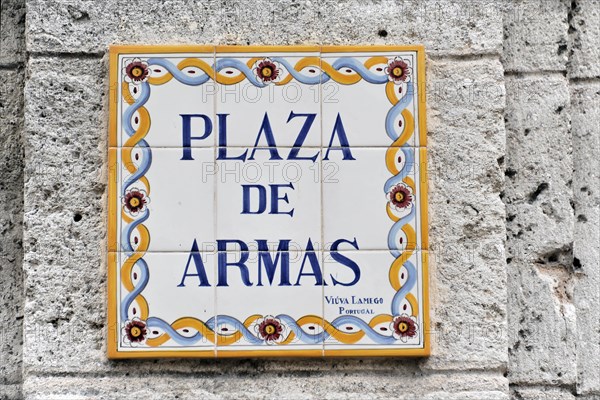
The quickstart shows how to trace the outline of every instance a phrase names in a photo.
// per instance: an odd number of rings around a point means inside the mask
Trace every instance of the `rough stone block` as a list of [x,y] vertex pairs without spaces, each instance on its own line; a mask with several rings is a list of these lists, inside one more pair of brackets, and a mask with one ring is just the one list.
[[551,385],[574,384],[576,380],[576,366],[577,362],[576,345],[576,315],[573,303],[573,284],[572,275],[566,266],[543,267],[514,261],[509,266],[508,284],[509,288],[509,314],[508,318],[509,328],[509,380],[515,384],[546,384]]
[[396,1],[367,2],[358,0],[329,0],[316,3],[315,7],[319,20],[318,44],[397,44],[401,43],[424,44],[428,53],[437,55],[446,54],[499,54],[502,50],[502,36],[501,3],[490,1],[473,2],[469,1],[432,0],[416,2],[408,0]]
[[600,0],[578,0],[571,3],[574,7],[572,7],[570,15],[569,27],[571,46],[571,53],[569,63],[569,77],[584,78],[600,77],[600,45]]
[[[23,177],[22,173],[23,161],[21,138],[23,127],[23,70],[0,70],[0,141],[0,305],[0,385],[13,384],[21,381],[23,299],[22,268],[23,252],[22,247]],[[0,387],[0,396],[5,387]]]
[[577,282],[575,286],[575,306],[577,310],[577,320],[578,354],[583,355],[578,358],[578,393],[600,393],[600,370],[597,365],[600,358],[600,285],[600,83],[581,82],[571,86],[572,119],[571,124],[573,134],[574,162],[575,227],[573,249],[573,266],[577,276]]
[[559,388],[522,388],[516,387],[512,392],[513,397],[511,398],[522,400],[575,400],[576,398],[573,394],[566,390]]
[[568,83],[562,75],[546,74],[538,77],[508,77],[506,82],[507,98],[506,124],[507,130],[506,200],[507,205],[509,309],[510,358],[509,379],[516,383],[574,383],[576,366],[575,341],[575,310],[573,305],[572,242],[573,235],[572,180],[573,161],[568,109],[569,105]]
[[560,74],[547,74],[539,77],[521,77],[509,76],[506,81],[507,99],[506,121],[507,133],[506,193],[505,198],[507,205],[508,257],[512,259],[553,264],[569,256],[573,236],[572,177],[573,163],[569,116],[569,96],[568,81]]
[[504,46],[503,61],[507,71],[550,71],[565,70],[569,54],[568,47],[568,2],[561,0],[509,0],[504,11]]
[[[98,72],[106,69],[106,64],[100,59],[42,59],[30,60],[28,67],[31,75],[26,85],[25,184],[24,244],[26,253],[24,263],[26,296],[24,330],[24,362],[25,366],[42,365],[49,370],[81,364],[81,370],[93,370],[102,358],[105,322],[105,264],[102,257],[106,232],[104,225],[104,203],[106,176],[102,169],[106,156],[106,115],[104,111],[107,85],[103,74]],[[74,215],[81,215],[81,221],[75,222]]]
[[27,48],[30,52],[104,52],[110,43],[175,44],[179,43],[196,44],[226,43],[231,44],[397,44],[424,43],[432,54],[499,54],[502,49],[502,26],[500,4],[494,1],[474,2],[469,1],[431,0],[416,3],[408,0],[397,2],[386,0],[379,2],[343,1],[331,0],[315,2],[288,0],[264,3],[259,6],[252,0],[233,0],[192,3],[182,0],[166,2],[131,1],[126,4],[115,0],[100,2],[88,0],[73,2],[50,0],[33,0],[28,3],[27,21],[28,25]]
[[11,65],[25,61],[25,0],[3,0],[0,4],[0,65]]
[[506,366],[506,282],[504,249],[505,227],[505,209],[500,197],[504,184],[501,165],[504,157],[505,136],[503,118],[505,100],[504,95],[502,66],[498,60],[482,59],[468,62],[430,61],[428,75],[429,183],[431,285],[433,356],[423,364],[423,368],[441,369],[500,368]]
[[424,400],[508,400],[509,398],[508,394],[504,392],[498,392],[487,391],[483,392],[465,392],[457,393],[437,392],[429,393],[422,398]]
[[23,399],[22,391],[22,387],[20,384],[4,385],[0,384],[0,397],[4,400],[19,400]]
[[[348,373],[324,368],[321,372],[300,374],[289,371],[273,374],[263,370],[256,370],[244,375],[230,373],[213,375],[209,374],[154,374],[150,376],[133,373],[129,376],[116,375],[83,377],[75,376],[30,376],[24,388],[25,397],[30,400],[95,398],[110,399],[120,399],[127,396],[151,400],[164,399],[167,393],[169,398],[192,399],[256,399],[275,398],[285,400],[310,399],[351,400],[362,400],[366,399],[381,400],[393,398],[403,400],[418,399],[471,400],[507,400],[507,379],[488,373],[453,373],[415,374],[404,380],[389,371],[371,375],[365,380],[365,370]],[[427,393],[436,393],[437,397],[432,397]],[[437,391],[443,386],[444,392]]]

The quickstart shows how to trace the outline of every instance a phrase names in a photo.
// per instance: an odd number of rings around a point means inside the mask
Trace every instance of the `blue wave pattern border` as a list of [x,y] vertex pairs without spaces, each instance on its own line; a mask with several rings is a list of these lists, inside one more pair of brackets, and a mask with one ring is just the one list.
[[[393,337],[380,334],[360,318],[353,316],[340,316],[330,323],[336,328],[350,325],[363,331],[370,339],[379,344],[393,344],[397,340]],[[148,58],[148,65],[157,65],[166,69],[176,80],[185,85],[198,86],[208,82],[211,77],[205,73],[192,77],[184,74],[176,65],[164,58]],[[134,289],[123,298],[120,309],[121,321],[129,320],[128,310],[135,299],[145,288],[149,279],[148,265],[142,257],[135,262],[141,273],[140,278]],[[332,64],[333,69],[349,68],[358,73],[366,81],[373,84],[385,84],[389,81],[386,75],[376,74],[367,69],[360,61],[352,58],[340,58]],[[386,132],[393,142],[402,134],[396,130],[395,119],[412,102],[414,87],[411,81],[405,96],[388,111],[385,124]],[[149,317],[146,322],[149,328],[158,328],[169,334],[174,341],[183,346],[193,346],[205,337],[199,332],[190,337],[182,335],[167,322],[157,317]],[[321,344],[331,335],[325,330],[314,335],[303,330],[292,316],[282,314],[275,317],[280,320],[293,332],[300,341],[306,344]],[[253,334],[240,320],[228,315],[216,315],[205,323],[213,332],[217,321],[232,325],[238,329],[250,345],[267,345],[265,341]],[[390,311],[392,315],[401,315],[401,303],[417,282],[415,266],[408,260],[403,264],[408,273],[408,280],[393,297]],[[142,82],[138,99],[123,112],[124,130],[130,137],[136,132],[131,123],[134,113],[148,101],[151,91],[149,82]],[[151,148],[143,138],[135,145],[140,147],[142,152],[142,161],[138,170],[124,182],[122,189],[122,196],[138,180],[148,172],[152,162]],[[241,72],[256,87],[262,88],[267,85],[259,81],[253,71],[244,63],[236,59],[219,59],[213,67],[217,73],[225,68],[234,68]],[[332,78],[325,72],[317,76],[307,76],[297,71],[286,59],[273,56],[272,60],[282,65],[298,82],[309,85],[317,85],[328,81]],[[131,234],[137,226],[149,218],[150,213],[147,208],[141,216],[124,227],[122,234],[122,249],[130,257],[134,251],[131,241]],[[415,217],[415,206],[409,214],[393,224],[388,236],[388,245],[390,253],[396,258],[401,255],[401,250],[393,239],[400,229]],[[402,150],[406,159],[403,169],[384,184],[384,192],[387,193],[391,187],[400,182],[408,175],[410,167],[414,161],[409,146],[404,144]]]

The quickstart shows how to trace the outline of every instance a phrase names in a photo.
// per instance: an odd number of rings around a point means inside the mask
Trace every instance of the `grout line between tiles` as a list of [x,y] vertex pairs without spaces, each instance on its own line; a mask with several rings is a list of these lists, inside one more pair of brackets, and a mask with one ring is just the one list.
[[[402,147],[412,149],[429,148],[426,146],[400,146],[378,145],[359,145],[357,146],[332,146],[331,149],[349,148],[360,149],[364,148],[365,149],[386,149],[390,147]],[[209,149],[226,147],[228,148],[235,149],[254,148],[254,145],[228,145],[226,146],[191,146],[192,149]],[[314,146],[304,145],[300,147],[288,146],[281,146],[279,145],[275,148],[290,149],[295,148],[318,149],[327,149],[327,146]],[[185,147],[182,146],[148,146],[152,149],[179,150]],[[139,148],[134,146],[113,146],[108,148],[110,149]],[[257,149],[267,149],[273,147],[265,146],[256,146]]]
[[[213,83],[215,87],[213,99],[213,164],[216,164],[217,152],[217,136],[215,132],[215,128],[214,121],[216,121],[217,108],[218,84],[217,86],[216,55],[216,46],[213,46]],[[217,174],[214,174],[213,181],[213,202],[214,206],[213,211],[214,215],[213,222],[213,230],[214,238],[217,239],[218,221],[218,183]],[[218,309],[219,305],[218,301],[217,286],[213,285],[214,310],[215,324],[214,329],[215,335],[214,348],[214,357],[218,358],[218,338],[216,334],[219,325],[218,316],[219,314]],[[213,281],[215,281],[217,277],[217,263],[213,263]]]
[[[325,237],[324,232],[325,228],[324,223],[324,208],[323,175],[324,171],[323,166],[323,160],[320,161],[320,172],[319,176],[320,186],[320,205],[321,227],[321,254],[323,274],[325,277]],[[323,137],[323,118],[322,77],[319,81],[319,93],[318,98],[319,102],[320,122],[320,132],[321,154],[324,148]],[[325,306],[324,301],[324,278],[321,287],[321,316],[323,325],[321,329],[325,330],[324,322],[325,320],[324,310]],[[322,72],[322,46],[319,49],[319,68]],[[321,345],[322,349],[322,357],[325,357],[325,340],[323,340]]]
[[[337,250],[334,252],[343,253],[367,253],[390,252],[388,248],[383,249],[367,249]],[[153,251],[144,251],[143,254],[190,254],[189,250],[181,251],[183,250],[155,250]],[[243,251],[239,250],[213,251],[202,251],[201,249],[200,254],[234,253],[240,253]],[[128,253],[128,251],[118,250],[120,251],[109,251],[108,254]],[[288,250],[289,253],[303,253],[307,250]],[[331,250],[323,249],[319,249],[314,251],[316,252],[331,253]],[[417,246],[413,251],[432,251],[429,249],[424,249]],[[265,251],[251,250],[246,251],[252,254]],[[269,253],[276,253],[276,250],[270,250]],[[137,251],[132,252],[137,254]]]

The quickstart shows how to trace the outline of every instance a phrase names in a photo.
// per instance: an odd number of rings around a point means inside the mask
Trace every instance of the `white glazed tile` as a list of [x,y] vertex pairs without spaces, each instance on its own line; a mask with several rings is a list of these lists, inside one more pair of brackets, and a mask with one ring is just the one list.
[[[321,146],[321,105],[319,101],[319,87],[320,73],[318,52],[308,52],[296,57],[280,53],[216,53],[219,76],[230,79],[244,75],[239,69],[243,69],[247,72],[243,80],[234,84],[218,84],[216,99],[217,124],[227,128],[224,141],[217,138],[218,145],[237,146],[268,146],[267,137],[269,126],[272,131],[273,139],[277,146],[294,147],[292,146],[317,147]],[[306,57],[314,58],[314,62],[295,72],[304,82],[294,78],[288,83],[280,84],[288,79],[290,67],[294,67]],[[263,80],[257,70],[265,62],[277,72],[277,78],[271,82]],[[249,68],[247,63],[254,59],[258,59]]]
[[[397,272],[399,287],[412,286],[397,304],[392,303],[397,290],[393,287],[389,277],[391,268],[396,258],[386,251],[343,251],[336,253],[326,252],[324,265],[327,284],[324,288],[324,316],[326,321],[336,328],[328,328],[329,335],[325,342],[325,353],[329,350],[339,350],[377,348],[381,349],[402,347],[421,348],[423,343],[424,321],[423,313],[424,307],[422,252],[412,252]],[[413,337],[393,337],[394,327],[393,322],[398,316],[413,317],[416,324],[416,331]],[[362,335],[352,340],[351,336],[369,330],[368,334]],[[367,329],[362,322],[371,325]]]
[[[322,288],[323,278],[322,253],[318,251],[310,252],[299,251],[273,252],[220,252],[217,270],[217,332],[220,336],[217,352],[226,352],[234,350],[259,350],[274,351],[287,349],[322,350],[323,327],[321,322],[322,314]],[[262,322],[268,323],[273,318],[282,329],[279,336],[268,337],[260,326]],[[271,282],[265,266],[271,262],[276,265]],[[240,330],[245,333],[227,345],[223,342]],[[291,333],[294,338],[284,347],[277,344],[287,338]],[[241,266],[234,265],[241,262]],[[287,275],[281,271],[288,271]],[[295,323],[298,327],[292,328]]]
[[[319,179],[320,167],[320,148],[304,148],[299,154],[309,157],[316,156],[314,164],[311,160],[288,161],[272,159],[272,155],[268,149],[262,148],[253,153],[253,148],[217,148],[217,151],[227,151],[227,157],[246,155],[246,161],[217,159],[216,165],[217,195],[217,238],[222,239],[240,239],[250,246],[257,239],[266,239],[270,241],[282,239],[290,239],[295,249],[305,249],[310,240],[315,249],[321,249],[321,184]],[[277,148],[278,153],[285,159],[293,149],[287,148]],[[260,202],[261,193],[264,193],[266,203],[261,211]],[[244,209],[244,192],[250,201],[249,208]],[[282,200],[275,203],[271,200],[276,192]],[[228,247],[227,250],[240,250],[240,247]],[[249,247],[255,251],[257,247]]]
[[[386,164],[387,148],[340,148],[332,150],[323,164],[324,177],[323,184],[323,224],[325,249],[330,249],[333,244],[341,239],[357,242],[353,245],[345,244],[342,250],[384,250],[389,248],[388,236],[393,229],[395,233],[390,241],[394,247],[401,250],[411,245],[417,248],[423,248],[421,222],[421,199],[420,195],[423,185],[421,179],[417,179],[416,172],[422,162],[421,153],[413,148],[391,148],[393,153],[390,159],[397,170],[404,171],[404,178],[393,182],[386,186],[386,182],[394,176]],[[388,199],[397,187],[410,193],[411,202],[404,207],[400,204],[389,208],[393,216],[400,219],[396,222],[388,214]]]
[[[214,148],[193,148],[191,152],[192,160],[181,160],[185,151],[181,148],[153,148],[146,150],[136,148],[131,151],[132,164],[137,171],[145,165],[144,160],[150,159],[150,166],[145,176],[150,187],[146,187],[144,181],[138,180],[123,188],[133,174],[126,167],[122,167],[118,201],[121,205],[129,192],[142,191],[147,202],[143,210],[138,210],[136,215],[126,212],[125,217],[129,218],[134,217],[133,225],[148,209],[148,218],[142,223],[148,230],[150,240],[148,251],[190,251],[195,239],[201,250],[209,251],[215,249],[214,204]],[[127,242],[136,250],[141,240],[139,227],[133,230],[128,241],[125,236],[129,223],[121,218],[120,242],[122,250],[129,250]],[[120,149],[121,154],[129,149]]]
[[[191,137],[205,137],[201,139],[191,139],[189,146],[194,147],[209,147],[214,145],[216,129],[214,124],[215,100],[215,87],[212,72],[207,73],[197,66],[192,65],[179,69],[178,65],[187,58],[146,54],[135,57],[121,57],[120,62],[124,67],[132,58],[138,58],[147,63],[151,74],[145,82],[135,84],[130,82],[128,89],[130,96],[137,101],[143,101],[146,94],[150,95],[143,104],[143,108],[148,112],[150,122],[144,139],[151,147],[184,147],[183,136],[184,119],[190,119]],[[143,110],[134,111],[130,118],[132,131],[128,126],[126,118],[127,109],[131,106],[125,98],[128,94],[122,86],[119,92],[121,96],[119,105],[121,109],[119,124],[121,134],[120,145],[124,147],[134,145],[128,141],[131,132],[139,132],[140,129],[144,130]],[[197,55],[188,58],[198,63],[203,63],[212,67],[214,60],[213,54]],[[167,66],[176,71],[176,75],[165,83],[157,84],[156,80],[163,78],[168,75]],[[181,115],[196,115],[193,117],[185,117]]]
[[[353,56],[349,54],[322,54],[322,67],[324,71],[335,69],[344,78],[332,79],[328,76],[324,77],[322,85],[323,147],[331,144],[335,146],[346,145],[340,141],[340,130],[342,126],[349,145],[354,147],[389,146],[407,130],[414,130],[412,135],[406,131],[407,139],[402,143],[411,146],[418,146],[419,123],[417,123],[419,115],[418,105],[419,96],[413,82],[417,82],[416,53],[412,52],[381,54],[374,53],[367,56]],[[389,65],[397,57],[405,60],[411,72],[406,82],[396,84],[390,83],[387,72]],[[393,105],[388,98],[385,88],[391,84],[394,96],[402,102],[409,101],[403,106],[397,106],[398,113],[391,113],[389,129],[386,125],[387,118]],[[373,57],[381,57],[367,70],[365,65]],[[349,79],[345,83],[342,79]],[[359,76],[364,78],[359,80]]]
[[[204,335],[200,334],[194,323],[189,323],[191,319],[211,326],[215,313],[215,294],[214,277],[216,253],[198,252],[192,258],[191,253],[129,253],[120,252],[118,268],[126,268],[129,259],[138,260],[133,266],[129,275],[134,288],[142,285],[143,289],[133,302],[127,307],[127,296],[130,292],[122,280],[122,274],[119,273],[118,297],[119,317],[119,326],[124,327],[130,321],[137,318],[147,326],[147,339],[164,339],[168,334],[168,340],[158,348],[153,349],[147,341],[136,346],[131,346],[123,338],[126,332],[120,331],[121,351],[138,350],[142,347],[146,350],[160,350],[185,349],[214,351],[215,344]],[[173,323],[184,318],[189,322],[173,326]],[[126,307],[126,319],[122,318],[121,307]],[[147,315],[143,315],[143,300],[147,305]],[[202,282],[198,276],[185,276],[189,275],[200,275],[199,271],[204,274]],[[169,332],[170,327],[177,332],[177,337]]]

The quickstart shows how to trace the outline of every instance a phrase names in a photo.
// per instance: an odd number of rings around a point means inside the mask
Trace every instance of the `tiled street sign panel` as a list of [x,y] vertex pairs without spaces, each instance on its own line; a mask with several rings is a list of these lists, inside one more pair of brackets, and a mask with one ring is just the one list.
[[318,47],[159,46],[117,46],[111,48],[110,79],[109,182],[108,216],[109,322],[108,355],[112,358],[166,357],[374,356],[425,356],[429,354],[428,283],[427,153],[426,149],[424,52],[421,46]]

